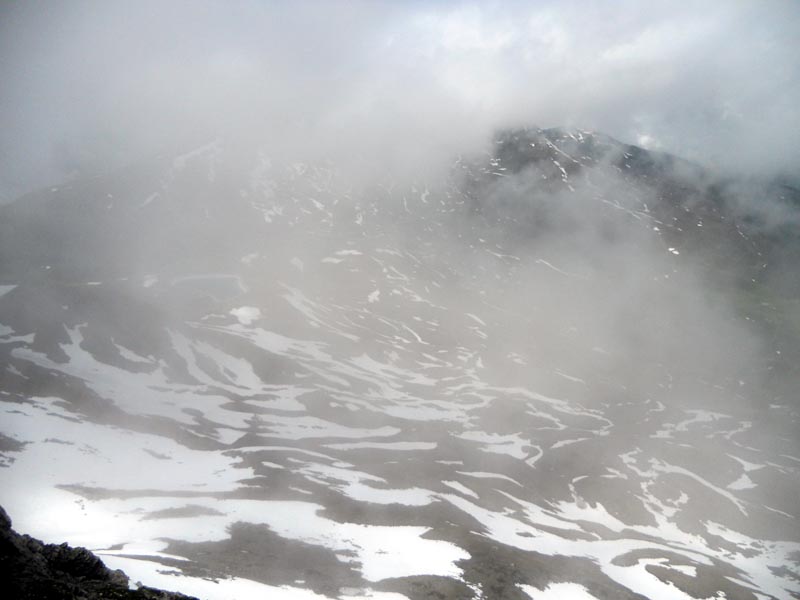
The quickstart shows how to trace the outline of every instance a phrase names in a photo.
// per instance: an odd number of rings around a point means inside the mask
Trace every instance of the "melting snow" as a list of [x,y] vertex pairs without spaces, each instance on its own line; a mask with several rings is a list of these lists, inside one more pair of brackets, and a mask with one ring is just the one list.
[[7,294],[17,287],[17,285],[0,285],[0,297],[1,297]]
[[533,600],[597,600],[595,596],[591,595],[585,587],[581,585],[573,583],[555,583],[549,585],[543,590],[538,589],[530,585],[523,584],[517,585]]
[[243,306],[231,310],[229,313],[238,319],[239,322],[244,325],[249,325],[262,317],[261,312],[259,308],[248,306]]

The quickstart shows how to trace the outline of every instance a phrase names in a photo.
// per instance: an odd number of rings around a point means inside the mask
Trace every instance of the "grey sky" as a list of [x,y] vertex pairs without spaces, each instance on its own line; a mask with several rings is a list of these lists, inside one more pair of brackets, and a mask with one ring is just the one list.
[[792,1],[617,2],[257,2],[97,1],[3,3],[0,12],[0,198],[7,201],[24,191],[62,179],[73,172],[92,172],[144,155],[200,143],[223,133],[258,137],[289,152],[384,154],[394,160],[429,160],[478,145],[496,126],[530,124],[545,126],[568,125],[603,131],[627,141],[673,152],[724,170],[796,174],[800,161],[800,3]]

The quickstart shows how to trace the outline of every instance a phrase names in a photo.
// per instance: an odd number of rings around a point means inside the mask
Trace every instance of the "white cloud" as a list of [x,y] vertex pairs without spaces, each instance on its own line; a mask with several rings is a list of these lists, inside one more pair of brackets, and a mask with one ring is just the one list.
[[7,196],[79,170],[154,152],[204,131],[238,130],[291,145],[320,149],[333,140],[385,151],[389,138],[395,155],[415,155],[421,146],[443,154],[485,137],[495,127],[513,124],[574,125],[602,131],[634,143],[643,132],[666,150],[726,168],[794,172],[800,160],[800,141],[785,132],[800,129],[800,57],[795,33],[800,25],[800,5],[793,2],[584,2],[424,3],[356,2],[230,3],[218,2],[104,2],[88,0],[45,11],[40,5],[4,5],[0,17],[0,50],[3,56],[0,125],[6,134],[0,144],[0,193]]

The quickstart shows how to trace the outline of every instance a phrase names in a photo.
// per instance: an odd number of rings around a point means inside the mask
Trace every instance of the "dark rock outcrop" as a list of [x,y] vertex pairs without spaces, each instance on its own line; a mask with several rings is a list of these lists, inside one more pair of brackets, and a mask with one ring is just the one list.
[[57,599],[106,600],[116,599],[133,600],[192,600],[190,596],[143,587],[134,590],[130,589],[128,577],[121,571],[108,569],[101,560],[85,548],[73,548],[66,544],[46,544],[27,535],[21,535],[13,531],[11,520],[4,509],[0,506],[0,579],[3,597],[18,600],[53,600]]

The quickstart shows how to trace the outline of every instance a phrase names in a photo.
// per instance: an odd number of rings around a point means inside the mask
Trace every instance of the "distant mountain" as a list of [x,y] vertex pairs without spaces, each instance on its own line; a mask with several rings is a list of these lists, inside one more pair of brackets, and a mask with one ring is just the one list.
[[86,546],[106,564],[147,585],[208,598],[537,598],[547,596],[594,598],[787,598],[800,594],[798,366],[800,362],[799,191],[784,182],[724,179],[682,159],[579,130],[524,128],[498,132],[483,154],[458,156],[440,177],[416,178],[340,166],[334,161],[299,162],[220,139],[176,157],[158,157],[116,172],[64,183],[0,207],[0,502],[14,517],[18,528],[46,541]]
[[[655,223],[660,236],[668,242],[698,249],[697,260],[713,261],[710,265],[738,271],[743,277],[741,285],[765,281],[773,269],[800,258],[800,190],[779,181],[734,180],[715,176],[694,163],[663,153],[651,151],[619,142],[605,135],[576,130],[527,128],[500,132],[496,139],[494,156],[487,162],[470,165],[471,182],[479,199],[487,184],[491,186],[496,178],[528,171],[536,171],[537,184],[534,197],[562,193],[578,184],[595,190],[596,200],[617,211],[627,211],[631,219],[639,219],[646,227]],[[798,269],[786,269],[791,281],[783,281],[782,293],[796,295],[800,288]],[[505,220],[518,220],[526,207],[515,206]],[[611,185],[616,198],[609,197],[608,179],[623,181],[624,185]],[[532,210],[536,210],[541,202],[533,202]]]

